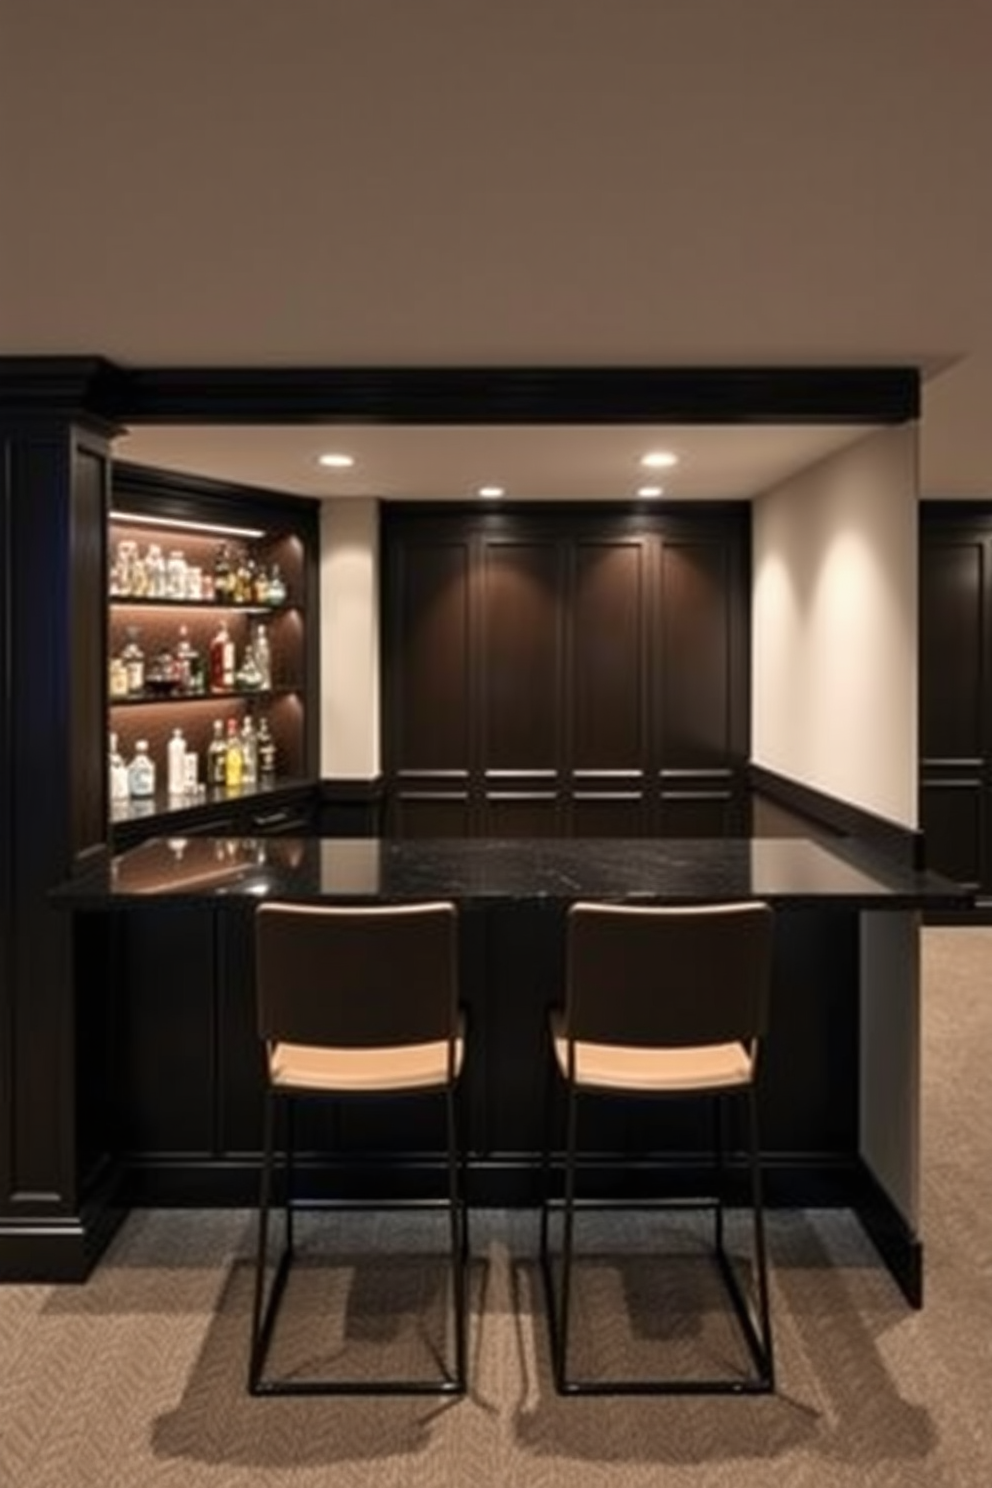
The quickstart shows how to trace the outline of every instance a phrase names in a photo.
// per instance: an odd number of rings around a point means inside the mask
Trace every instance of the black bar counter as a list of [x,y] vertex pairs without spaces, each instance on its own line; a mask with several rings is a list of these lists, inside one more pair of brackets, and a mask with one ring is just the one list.
[[[75,984],[65,1024],[74,1044],[80,1210],[69,1229],[34,1227],[30,1265],[16,1235],[0,1233],[0,1274],[78,1280],[95,1261],[116,1217],[133,1205],[251,1205],[256,1202],[263,1060],[254,1022],[252,913],[262,899],[364,903],[451,899],[460,906],[461,979],[471,1021],[466,1071],[471,1201],[481,1205],[536,1204],[546,1059],[546,1010],[561,995],[564,912],[577,898],[648,904],[766,899],[778,911],[771,1016],[759,1093],[768,1198],[772,1204],[849,1206],[857,1211],[908,1299],[922,1299],[922,1247],[919,1232],[919,927],[921,910],[967,907],[971,897],[959,887],[838,838],[444,840],[173,836],[94,860],[52,896],[72,916]],[[432,1190],[440,1173],[442,1143],[435,1112],[408,1100],[385,1112],[355,1103],[318,1112],[301,1129],[302,1170],[314,1196],[420,1195]],[[701,1180],[707,1112],[676,1114],[663,1103],[601,1103],[583,1140],[603,1160],[590,1179],[602,1193],[685,1193]],[[620,1189],[609,1157],[619,1152],[635,1158],[632,1188]]]
[[52,896],[75,907],[110,908],[153,894],[199,904],[213,897],[262,896],[300,901],[399,902],[430,898],[452,899],[464,906],[569,902],[582,898],[600,898],[619,903],[683,903],[763,899],[782,907],[833,905],[872,910],[967,907],[972,897],[958,886],[933,874],[910,871],[843,838],[829,844],[812,838],[654,839],[453,839],[449,840],[178,837],[152,840],[113,858],[102,858]]

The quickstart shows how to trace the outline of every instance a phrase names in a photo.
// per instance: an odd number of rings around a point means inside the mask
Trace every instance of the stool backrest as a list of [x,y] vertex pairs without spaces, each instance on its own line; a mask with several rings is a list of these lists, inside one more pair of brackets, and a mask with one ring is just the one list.
[[457,1022],[458,992],[457,908],[450,902],[359,907],[271,902],[261,904],[255,914],[258,1034],[265,1040],[322,1046],[383,1047],[455,1038]]
[[579,1041],[661,1047],[688,1046],[752,1040],[766,1032],[773,938],[773,910],[762,902],[676,907],[632,906],[577,902],[568,911],[567,930],[565,1034]]

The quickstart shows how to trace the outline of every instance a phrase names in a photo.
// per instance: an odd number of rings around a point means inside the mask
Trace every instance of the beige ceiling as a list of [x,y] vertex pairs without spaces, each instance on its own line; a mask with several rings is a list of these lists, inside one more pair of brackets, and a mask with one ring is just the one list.
[[926,494],[992,496],[992,199],[987,168],[992,134],[992,4],[987,0],[419,0],[170,0],[169,5],[135,5],[132,0],[0,0],[0,353],[101,353],[131,365],[917,365],[928,372],[921,429],[921,487]]
[[[309,496],[369,496],[389,500],[462,500],[475,498],[481,485],[499,485],[507,499],[631,499],[645,484],[660,487],[666,500],[748,499],[842,445],[864,436],[864,427],[833,426],[701,428],[697,426],[467,427],[352,426],[318,427],[139,427],[117,442],[115,453],[124,460]],[[640,467],[642,454],[667,450],[677,455],[678,466],[657,472]],[[356,462],[351,469],[325,469],[316,456],[329,451],[349,454]]]

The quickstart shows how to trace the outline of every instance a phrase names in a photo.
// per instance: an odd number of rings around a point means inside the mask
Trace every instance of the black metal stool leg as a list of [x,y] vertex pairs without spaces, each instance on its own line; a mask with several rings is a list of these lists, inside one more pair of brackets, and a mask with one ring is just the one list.
[[263,1118],[263,1149],[257,1234],[257,1245],[252,1316],[249,1370],[249,1389],[254,1393],[260,1375],[264,1351],[263,1328],[263,1305],[267,1259],[268,1232],[274,1150],[275,1099],[271,1091],[267,1091],[264,1099]]
[[556,1363],[557,1388],[563,1393],[569,1390],[567,1365],[573,1252],[576,1169],[578,1096],[575,1084],[570,1084],[568,1098],[562,1255],[562,1272],[558,1321],[558,1357]]
[[757,1096],[753,1084],[748,1090],[748,1113],[752,1209],[753,1207],[756,1282],[759,1330],[764,1360],[764,1371],[769,1389],[774,1389],[774,1363],[770,1313],[767,1256],[757,1111]]
[[458,1141],[455,1091],[449,1086],[445,1093],[448,1158],[448,1191],[455,1336],[455,1357],[454,1386],[460,1392],[464,1392],[466,1377],[466,1226],[460,1180],[461,1162]]
[[287,1095],[284,1100],[285,1118],[284,1202],[285,1214],[285,1238],[287,1250],[291,1257],[295,1252],[293,1199],[295,1188],[295,1149],[296,1103],[291,1095]]

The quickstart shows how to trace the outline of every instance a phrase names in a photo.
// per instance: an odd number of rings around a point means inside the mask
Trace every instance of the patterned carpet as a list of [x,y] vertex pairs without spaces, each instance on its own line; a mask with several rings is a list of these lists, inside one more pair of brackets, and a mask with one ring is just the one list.
[[[536,1264],[536,1220],[532,1214],[498,1213],[473,1216],[471,1394],[461,1401],[374,1399],[251,1399],[244,1390],[253,1224],[247,1212],[136,1212],[85,1287],[0,1287],[0,1484],[5,1488],[132,1488],[136,1485],[374,1488],[545,1488],[644,1488],[655,1484],[807,1488],[987,1488],[992,1482],[992,1040],[992,929],[930,929],[924,933],[924,1229],[928,1299],[922,1312],[911,1312],[849,1214],[773,1212],[769,1228],[779,1384],[775,1397],[561,1400],[552,1390]],[[274,1363],[281,1371],[308,1368],[429,1367],[444,1338],[442,1267],[410,1265],[410,1253],[444,1238],[432,1219],[347,1219],[347,1266],[303,1266],[289,1293]],[[693,1308],[653,1309],[649,1301],[661,1276],[645,1242],[644,1220],[589,1219],[585,1231],[576,1340],[577,1352],[697,1355],[732,1369],[741,1362],[735,1335],[724,1327],[688,1223],[678,1264],[681,1299],[694,1284]],[[596,1259],[610,1245],[624,1251],[619,1263]]]

